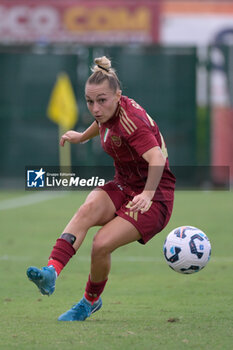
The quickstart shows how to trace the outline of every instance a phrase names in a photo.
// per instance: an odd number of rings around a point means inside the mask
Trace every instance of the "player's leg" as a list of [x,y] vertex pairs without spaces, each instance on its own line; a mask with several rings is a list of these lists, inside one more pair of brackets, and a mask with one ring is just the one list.
[[50,295],[54,292],[56,278],[71,258],[79,248],[83,241],[89,228],[98,225],[102,225],[110,220],[114,217],[116,209],[109,195],[103,189],[96,189],[89,194],[84,203],[70,221],[63,232],[63,233],[54,246],[49,258],[48,266],[41,269],[34,267],[29,267],[27,271],[27,275],[29,279],[36,284],[42,294]]
[[68,233],[73,235],[77,238],[73,244],[73,248],[77,251],[84,239],[89,228],[96,226],[101,226],[113,219],[115,215],[116,209],[111,199],[107,193],[99,188],[92,191],[87,197],[84,203],[77,211],[72,218],[63,231],[63,234]]
[[137,229],[133,225],[133,224],[120,217],[116,217],[100,229],[96,235],[93,242],[91,260],[91,269],[85,292],[83,299],[77,304],[65,313],[60,316],[58,320],[61,321],[83,321],[93,313],[100,309],[102,305],[102,301],[100,296],[103,291],[106,284],[111,265],[111,253],[119,247],[130,243],[139,240],[141,236]]
[[141,235],[135,226],[130,222],[121,217],[117,216],[112,220],[101,228],[97,233],[94,238],[92,247],[91,260],[91,265],[90,278],[92,282],[98,283],[107,279],[110,270],[111,264],[111,253],[115,250],[120,247],[141,239]]

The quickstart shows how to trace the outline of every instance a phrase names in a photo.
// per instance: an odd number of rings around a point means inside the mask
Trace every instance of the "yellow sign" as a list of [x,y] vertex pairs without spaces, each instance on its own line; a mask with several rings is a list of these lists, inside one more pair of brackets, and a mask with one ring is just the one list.
[[112,7],[94,7],[90,8],[82,6],[74,6],[66,9],[64,16],[64,23],[66,28],[71,31],[76,32],[99,31],[99,32],[116,31],[131,31],[150,32],[151,28],[152,17],[150,12],[150,8],[145,6],[137,7],[135,11],[130,11],[130,9],[126,7],[120,7],[116,8]]
[[47,112],[48,116],[51,120],[67,130],[74,127],[78,119],[78,108],[74,92],[69,78],[66,73],[61,73],[58,77],[56,83],[52,92]]

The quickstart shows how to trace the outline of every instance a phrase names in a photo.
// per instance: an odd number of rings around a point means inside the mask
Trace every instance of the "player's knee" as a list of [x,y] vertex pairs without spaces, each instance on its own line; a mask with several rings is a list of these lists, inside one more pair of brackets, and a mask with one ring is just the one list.
[[78,210],[76,214],[76,216],[79,220],[80,216],[83,219],[88,219],[93,217],[94,213],[95,213],[97,208],[96,207],[96,203],[94,201],[90,201],[83,204],[82,205]]
[[99,256],[103,256],[110,253],[111,249],[111,248],[108,242],[102,237],[101,232],[101,228],[95,236],[93,240],[92,249],[92,257]]

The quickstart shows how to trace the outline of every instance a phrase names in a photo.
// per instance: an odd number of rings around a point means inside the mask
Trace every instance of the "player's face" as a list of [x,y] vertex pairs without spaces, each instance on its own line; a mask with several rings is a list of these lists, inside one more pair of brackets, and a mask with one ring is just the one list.
[[121,96],[121,90],[118,90],[115,92],[110,88],[107,79],[101,84],[98,85],[94,84],[86,84],[85,95],[88,109],[95,119],[99,122],[104,123],[108,121],[114,114]]

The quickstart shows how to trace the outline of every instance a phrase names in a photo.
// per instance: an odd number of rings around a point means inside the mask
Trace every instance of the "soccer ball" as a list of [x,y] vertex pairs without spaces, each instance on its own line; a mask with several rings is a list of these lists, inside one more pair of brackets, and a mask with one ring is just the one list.
[[169,266],[174,270],[180,273],[186,274],[190,274],[199,271],[205,267],[210,258],[211,252],[211,245],[209,240],[205,233],[199,229],[195,227],[189,226],[183,226],[173,229],[168,235],[164,243],[164,249],[163,247],[164,256]]

